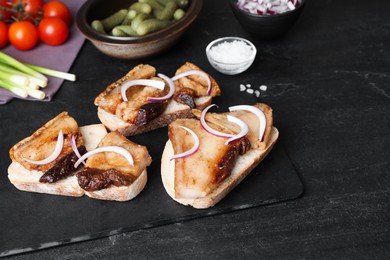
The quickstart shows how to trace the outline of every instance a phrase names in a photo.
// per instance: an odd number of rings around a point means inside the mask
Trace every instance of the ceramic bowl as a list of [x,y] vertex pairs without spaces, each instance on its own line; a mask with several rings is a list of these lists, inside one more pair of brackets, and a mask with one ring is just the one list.
[[127,37],[116,37],[100,33],[94,30],[91,26],[91,22],[95,20],[100,20],[105,18],[123,8],[127,9],[133,3],[137,0],[117,0],[113,1],[101,0],[88,0],[79,10],[76,15],[76,22],[78,30],[101,52],[113,58],[128,59],[139,59],[154,56],[167,50],[179,41],[187,29],[196,19],[202,8],[203,0],[191,0],[188,8],[184,17],[178,21],[163,29],[143,36]]
[[252,64],[255,59],[257,51],[256,47],[249,41],[243,38],[237,37],[223,37],[210,42],[206,48],[206,55],[209,62],[213,68],[220,72],[224,74],[233,75],[241,73],[248,69]]
[[301,0],[301,2],[299,6],[293,10],[278,14],[266,15],[253,14],[249,12],[243,10],[239,8],[237,4],[237,0],[229,0],[232,10],[234,14],[241,26],[253,36],[260,39],[274,39],[281,38],[293,25],[299,17],[305,5],[305,0]]

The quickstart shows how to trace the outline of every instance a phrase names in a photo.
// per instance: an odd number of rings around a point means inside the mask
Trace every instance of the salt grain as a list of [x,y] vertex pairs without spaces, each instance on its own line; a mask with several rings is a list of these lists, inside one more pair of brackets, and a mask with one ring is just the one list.
[[240,90],[241,92],[245,91],[246,93],[254,95],[258,98],[261,96],[261,92],[265,92],[267,90],[267,86],[266,85],[262,85],[258,88],[260,89],[253,89],[251,84],[240,84]]
[[267,86],[263,85],[262,84],[259,88],[260,90],[265,91],[267,90]]
[[214,59],[220,62],[225,63],[237,63],[244,62],[252,55],[253,51],[252,47],[247,44],[243,41],[239,40],[235,40],[231,42],[229,42],[225,41],[217,45],[212,47],[210,50],[210,56]]

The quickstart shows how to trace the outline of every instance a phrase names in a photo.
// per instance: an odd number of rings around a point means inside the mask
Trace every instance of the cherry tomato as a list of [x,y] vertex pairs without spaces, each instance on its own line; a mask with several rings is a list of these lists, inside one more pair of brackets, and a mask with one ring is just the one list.
[[39,24],[38,27],[39,38],[45,43],[53,46],[60,45],[66,41],[68,37],[69,33],[69,30],[67,25],[62,19],[55,17],[46,17],[48,18],[43,18]]
[[9,28],[8,35],[10,43],[16,48],[22,50],[28,50],[32,48],[37,44],[38,40],[38,33],[36,28],[31,22],[25,21],[17,21],[13,23],[12,23],[10,27]]
[[20,18],[18,15],[16,15],[18,19],[25,20],[32,20],[40,18],[42,16],[44,1],[42,0],[12,0],[13,4],[19,5],[23,5],[25,4],[24,8],[24,12]]
[[68,25],[70,25],[71,21],[71,13],[67,5],[59,1],[53,1],[47,2],[43,7],[44,14],[42,15],[45,17],[56,17],[60,18]]
[[5,22],[0,21],[0,49],[6,46],[8,42],[8,28],[7,24],[3,23]]
[[10,18],[11,16],[11,12],[4,10],[1,9],[2,8],[11,8],[12,6],[10,2],[7,1],[9,0],[0,0],[0,20],[1,21],[7,22]]

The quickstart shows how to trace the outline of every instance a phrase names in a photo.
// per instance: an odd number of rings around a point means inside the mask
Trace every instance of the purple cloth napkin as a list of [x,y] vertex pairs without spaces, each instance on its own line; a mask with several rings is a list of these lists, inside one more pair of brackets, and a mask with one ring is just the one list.
[[[68,40],[63,45],[57,46],[51,46],[40,42],[35,48],[27,51],[19,51],[9,44],[6,48],[0,50],[1,51],[23,62],[41,66],[61,71],[68,72],[80,49],[85,39],[77,29],[74,18],[78,10],[86,0],[62,0],[69,8],[72,14],[72,18],[73,20],[70,28]],[[39,101],[51,101],[55,94],[59,89],[64,80],[48,76],[48,86],[42,89],[46,94],[45,99],[39,100],[29,97],[21,99]],[[0,104],[6,104],[14,98],[21,98],[6,90],[0,87]]]

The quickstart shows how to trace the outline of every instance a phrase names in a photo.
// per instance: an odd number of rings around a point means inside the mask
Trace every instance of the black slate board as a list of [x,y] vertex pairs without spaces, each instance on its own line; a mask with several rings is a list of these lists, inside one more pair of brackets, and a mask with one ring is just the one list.
[[[302,184],[279,139],[271,152],[258,167],[254,169],[250,175],[223,200],[213,208],[200,210],[178,204],[169,197],[163,187],[159,173],[160,161],[156,159],[149,168],[149,178],[147,186],[140,195],[130,202],[110,202],[91,199],[85,196],[81,198],[74,198],[17,191],[10,183],[0,189],[1,206],[0,219],[0,256],[4,256],[87,240],[110,235],[191,219],[293,199],[299,197],[303,191]],[[163,144],[149,147],[152,157],[159,158]],[[166,129],[161,129],[154,132],[153,135],[163,139],[166,134]],[[140,143],[148,140],[146,134],[131,139]]]

